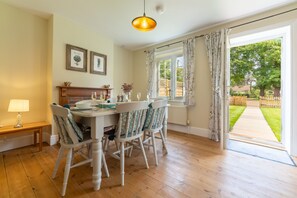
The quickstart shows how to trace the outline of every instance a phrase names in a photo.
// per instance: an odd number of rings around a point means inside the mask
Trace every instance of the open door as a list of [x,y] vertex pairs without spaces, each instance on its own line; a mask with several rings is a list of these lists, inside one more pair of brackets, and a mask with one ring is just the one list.
[[224,80],[223,87],[223,108],[223,133],[222,135],[221,148],[226,150],[228,142],[229,138],[229,106],[230,86],[230,44],[228,35],[229,31],[230,30],[226,30],[225,43],[225,61],[224,75],[223,82]]
[[[269,146],[278,147],[280,148],[284,146],[289,153],[291,149],[291,121],[292,117],[291,113],[292,105],[291,97],[292,99],[291,60],[291,34],[290,36],[291,29],[290,25],[285,25],[283,24],[278,26],[272,27],[268,27],[257,29],[253,31],[245,32],[237,34],[230,35],[230,45],[229,42],[229,38],[226,42],[226,58],[225,79],[224,116],[224,148],[226,148],[229,137],[229,104],[230,79],[230,53],[231,47],[246,46],[252,44],[264,42],[272,40],[277,39],[281,41],[281,73],[281,93],[280,91],[281,97],[281,130],[281,141],[276,143],[282,144],[280,147],[273,142],[263,141],[263,137],[259,135],[259,139],[255,136],[250,137],[241,135],[244,133],[237,134],[238,136],[235,140],[247,141],[250,143]],[[241,131],[245,132],[246,128],[245,126]],[[235,134],[231,134],[230,136],[232,140],[234,135]],[[261,78],[267,78],[267,76]],[[262,102],[259,107],[263,104]],[[250,128],[250,133],[252,130]],[[254,81],[257,83],[257,80]],[[265,108],[265,102],[264,105]]]

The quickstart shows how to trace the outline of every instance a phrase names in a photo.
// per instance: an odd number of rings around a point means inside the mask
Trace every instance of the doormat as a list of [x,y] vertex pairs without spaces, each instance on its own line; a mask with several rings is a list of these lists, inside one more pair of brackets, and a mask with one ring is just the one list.
[[265,159],[281,163],[290,165],[292,166],[296,166],[296,165],[292,159],[288,154],[287,151],[275,149],[271,148],[243,142],[233,140],[229,140],[227,145],[227,149],[230,150],[250,155],[264,159]]

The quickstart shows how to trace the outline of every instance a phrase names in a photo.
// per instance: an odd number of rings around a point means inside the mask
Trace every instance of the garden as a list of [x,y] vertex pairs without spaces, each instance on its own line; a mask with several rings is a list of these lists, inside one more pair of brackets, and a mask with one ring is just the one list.
[[230,48],[230,82],[231,86],[230,90],[229,113],[229,126],[230,132],[246,108],[247,105],[258,106],[260,109],[266,121],[272,130],[276,138],[281,142],[281,63],[281,38],[241,46]]

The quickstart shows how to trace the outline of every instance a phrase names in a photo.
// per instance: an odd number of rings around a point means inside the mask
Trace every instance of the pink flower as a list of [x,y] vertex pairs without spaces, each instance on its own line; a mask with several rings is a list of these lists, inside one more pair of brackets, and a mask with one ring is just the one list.
[[130,92],[133,88],[133,82],[132,84],[124,83],[121,88],[125,93],[128,92]]

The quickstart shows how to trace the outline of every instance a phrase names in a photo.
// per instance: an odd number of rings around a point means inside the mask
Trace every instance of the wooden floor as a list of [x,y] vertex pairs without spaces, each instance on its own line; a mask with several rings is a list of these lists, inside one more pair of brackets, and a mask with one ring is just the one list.
[[[66,197],[154,197],[227,197],[245,197],[274,198],[281,197],[292,198],[297,196],[297,168],[287,165],[227,150],[222,153],[219,152],[219,144],[204,138],[173,132],[169,132],[168,139],[168,155],[163,155],[161,151],[161,144],[159,144],[159,167],[154,166],[152,149],[146,153],[149,159],[150,169],[146,169],[140,151],[134,150],[131,158],[126,158],[125,184],[124,188],[120,186],[120,162],[110,157],[106,157],[111,176],[108,178],[103,178],[100,191],[93,191],[92,182],[92,169],[88,164],[71,170],[67,189],[66,193]],[[54,166],[58,151],[59,146],[52,146],[44,145],[42,152],[37,152],[38,148],[32,146],[0,153],[0,198],[11,197],[35,197],[48,198],[60,197],[60,193],[63,177],[63,167],[65,160],[62,163],[55,179],[51,179],[51,174]]]

